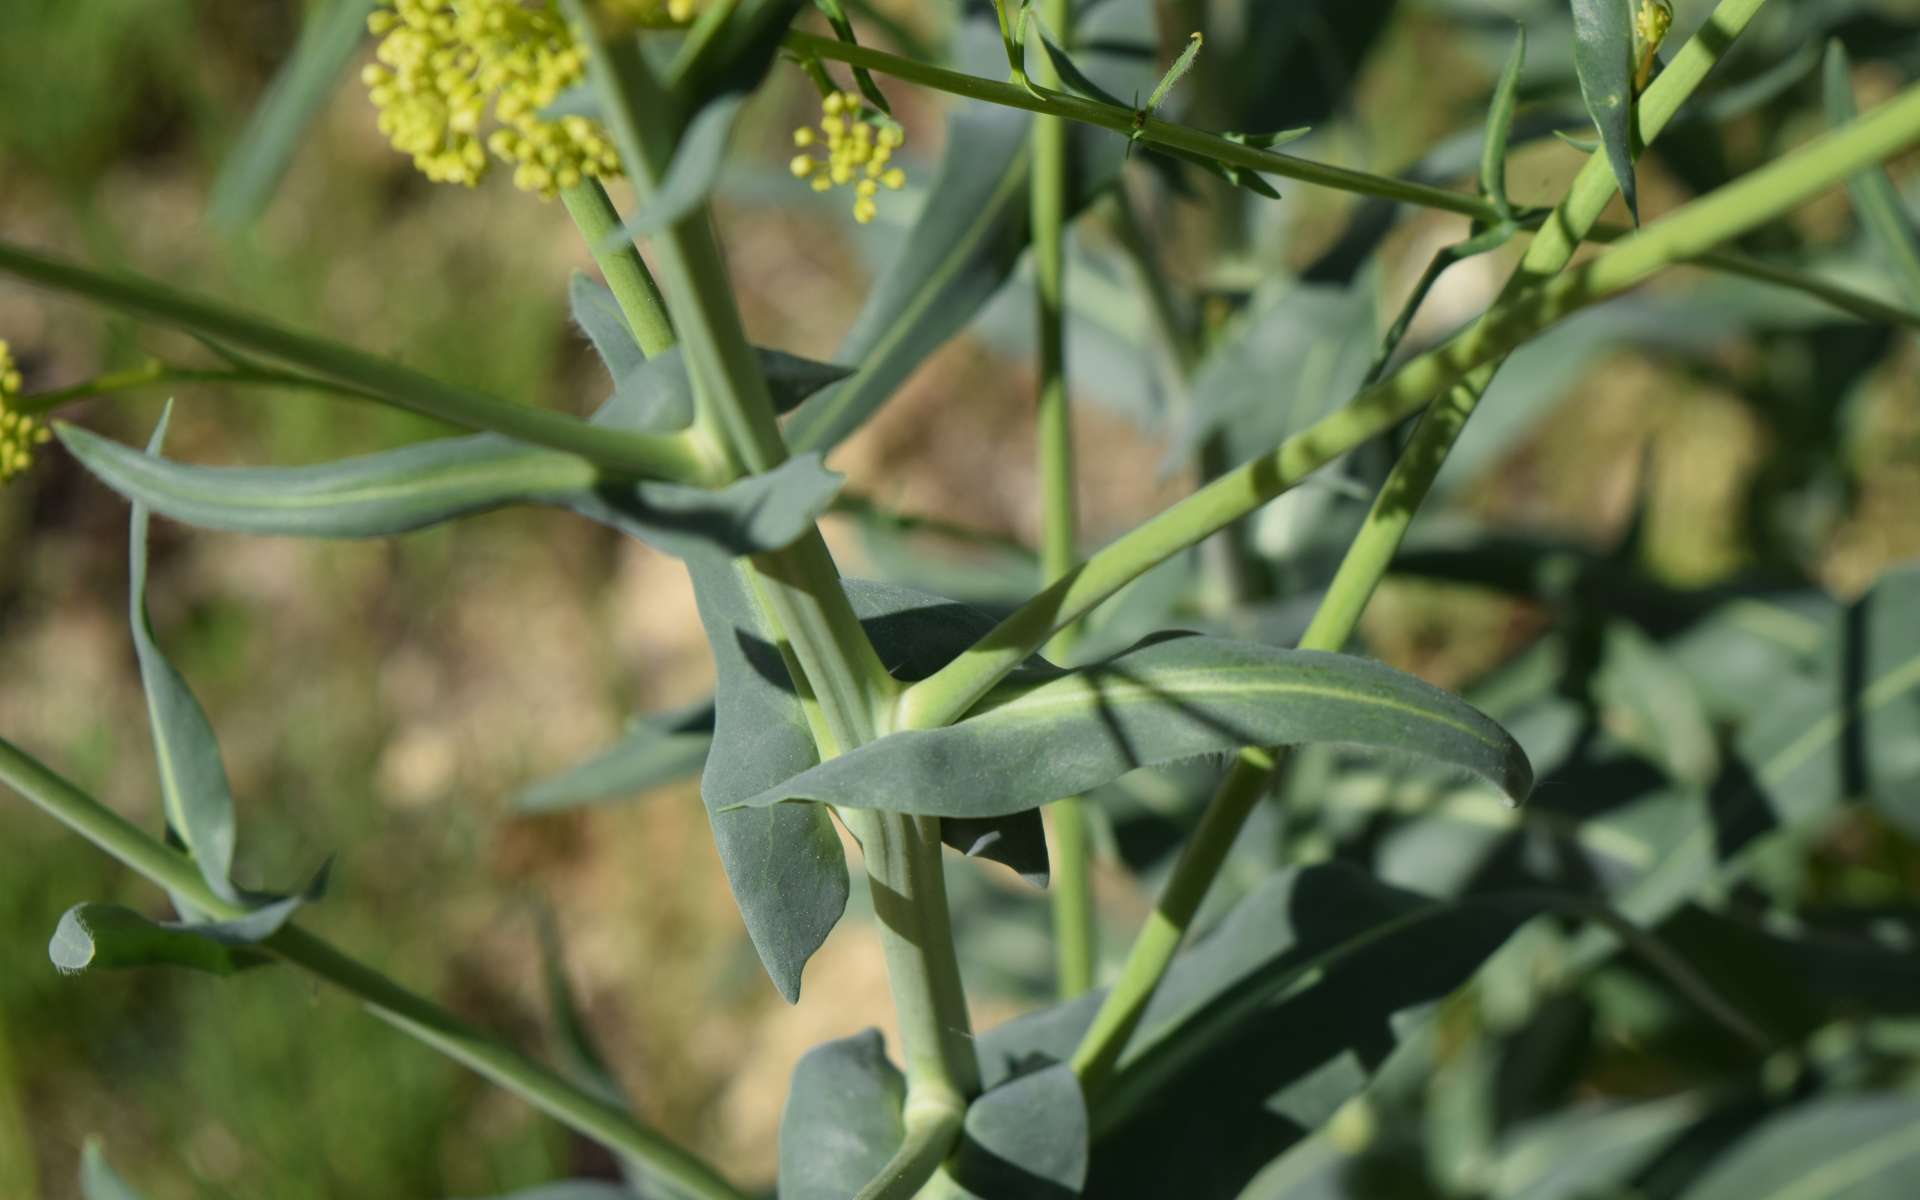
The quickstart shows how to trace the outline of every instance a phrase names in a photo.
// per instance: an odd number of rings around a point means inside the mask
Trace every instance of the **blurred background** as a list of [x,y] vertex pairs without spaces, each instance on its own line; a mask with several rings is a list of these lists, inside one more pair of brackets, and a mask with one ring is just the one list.
[[[521,790],[614,741],[633,716],[701,700],[712,672],[680,565],[569,515],[511,510],[400,539],[340,544],[216,535],[156,522],[151,604],[162,639],[214,718],[241,810],[240,879],[280,884],[337,855],[332,894],[306,918],[326,936],[524,1047],[550,1046],[537,929],[550,909],[579,1000],[643,1113],[747,1182],[771,1180],[778,1115],[794,1060],[813,1043],[889,1022],[883,964],[861,919],[845,922],[810,968],[801,1006],[781,1004],[744,940],[691,779],[630,801],[529,816],[512,808]],[[385,145],[352,72],[334,88],[263,215],[238,231],[208,221],[209,192],[229,148],[316,4],[11,0],[0,6],[0,236],[215,295],[505,397],[580,413],[599,403],[608,381],[565,314],[567,276],[590,263],[562,210],[494,180],[475,190],[431,186]],[[1683,272],[1573,324],[1514,360],[1419,528],[1526,535],[1570,563],[1601,556],[1658,596],[1759,578],[1848,600],[1920,548],[1920,348],[1914,339],[1751,284]],[[152,1198],[478,1196],[611,1168],[604,1154],[288,970],[219,979],[162,970],[61,978],[44,951],[59,914],[82,899],[163,911],[153,890],[13,797],[0,798],[0,1198],[70,1198],[81,1140],[101,1133],[117,1166]],[[126,505],[51,448],[34,472],[0,493],[0,730],[150,829],[160,820],[144,712],[126,622]],[[1369,170],[1397,172],[1476,131],[1516,20],[1533,31],[1521,121],[1577,130],[1564,3],[1526,0],[1287,0],[1266,55],[1278,92],[1265,126],[1315,125],[1300,153]],[[984,534],[973,550],[908,567],[894,526],[836,516],[829,537],[850,573],[902,575],[992,606],[1010,599],[1037,531],[1024,274],[831,459],[859,496]],[[1246,338],[1249,371],[1294,375],[1298,354],[1369,346],[1434,250],[1464,235],[1460,220],[1414,215],[1378,232],[1378,267],[1324,281],[1364,206],[1305,186],[1233,209],[1235,257],[1219,258],[1220,222],[1142,166],[1132,185],[1170,275],[1268,336]],[[805,78],[780,68],[736,136],[719,207],[723,238],[756,341],[831,360],[877,268],[897,252],[939,161],[944,99],[891,84],[913,182],[868,229],[784,175],[789,130],[818,116]],[[1920,4],[1898,0],[1777,0],[1715,87],[1720,106],[1679,127],[1642,169],[1642,210],[1654,216],[1820,130],[1818,50],[1830,34],[1848,42],[1862,108],[1892,94],[1920,63]],[[1189,435],[1110,220],[1097,212],[1076,238],[1074,344],[1084,528],[1092,546],[1184,493],[1194,473],[1168,450]],[[1451,688],[1479,680],[1564,621],[1567,596],[1431,571],[1396,576],[1368,612],[1364,650]],[[180,387],[170,454],[195,463],[324,461],[442,433],[431,422],[311,396]],[[1046,900],[993,867],[954,868],[979,1025],[992,1025],[1047,994]],[[0,279],[0,326],[34,391],[65,385],[153,353],[196,362],[198,346]],[[1285,628],[1352,527],[1353,500],[1312,489],[1255,520],[1245,536],[1273,578],[1249,629]],[[1920,887],[1915,830],[1858,809],[1796,851],[1831,901],[1900,906]],[[1897,300],[1842,194],[1752,238],[1749,246]],[[1602,1014],[1564,1096],[1660,1094],[1696,1069],[1636,1046]],[[1185,820],[1177,802],[1147,824],[1116,822],[1098,884],[1114,956],[1153,895],[1152,829]],[[1505,252],[1452,271],[1424,309],[1413,342],[1439,336],[1488,302],[1513,259]],[[875,41],[947,41],[961,5],[887,0],[861,26]],[[1552,200],[1582,160],[1551,136],[1516,149],[1515,200]],[[145,440],[164,393],[86,402],[63,416],[125,441]],[[1185,600],[1153,611],[1171,624],[1236,619]],[[1317,828],[1283,855],[1327,854],[1339,833]],[[1472,170],[1459,153],[1427,163],[1443,179]],[[1214,69],[1239,87],[1264,78],[1243,63]],[[1712,6],[1679,0],[1678,35]]]

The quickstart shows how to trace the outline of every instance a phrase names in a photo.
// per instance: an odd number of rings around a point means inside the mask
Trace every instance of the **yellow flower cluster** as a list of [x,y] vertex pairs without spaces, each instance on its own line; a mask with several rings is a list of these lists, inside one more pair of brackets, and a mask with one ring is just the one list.
[[4,484],[31,467],[34,460],[34,447],[48,443],[52,432],[44,421],[14,409],[10,402],[21,394],[23,379],[14,362],[7,342],[0,339],[0,484]]
[[[796,178],[808,180],[815,191],[824,192],[836,186],[852,185],[855,193],[853,216],[862,224],[872,221],[878,212],[875,198],[880,187],[898,191],[906,183],[903,169],[887,165],[905,137],[899,124],[866,106],[859,93],[834,91],[824,96],[818,130],[806,125],[794,130],[793,142],[800,152],[790,161],[790,171]],[[815,148],[824,149],[824,159],[813,154]]]
[[[379,113],[379,128],[430,180],[474,185],[486,175],[492,157],[512,165],[517,187],[549,196],[586,178],[619,174],[619,157],[602,127],[580,114],[548,119],[541,115],[562,93],[585,78],[585,53],[554,0],[384,0],[369,19],[369,29],[381,38],[376,63],[367,65],[361,76]],[[636,7],[691,15],[696,0],[645,0]]]

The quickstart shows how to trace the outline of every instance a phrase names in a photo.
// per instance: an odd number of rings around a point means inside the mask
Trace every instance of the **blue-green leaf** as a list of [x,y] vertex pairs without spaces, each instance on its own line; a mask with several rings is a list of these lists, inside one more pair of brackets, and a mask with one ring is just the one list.
[[83,1200],[142,1200],[140,1195],[108,1163],[98,1137],[89,1136],[84,1145],[80,1173],[80,1187]]
[[1638,223],[1637,192],[1635,181],[1632,115],[1633,95],[1633,0],[1571,0],[1575,33],[1574,62],[1585,104],[1597,127],[1610,164],[1633,219]]
[[567,508],[620,529],[669,553],[682,556],[717,549],[732,554],[750,554],[783,547],[805,532],[829,506],[843,478],[825,469],[817,454],[792,458],[774,470],[715,490],[651,481],[605,484],[592,464],[572,455],[521,445],[490,435],[450,438],[327,464],[287,468],[196,467],[141,453],[63,423],[56,431],[70,452],[109,486],[151,510],[198,527],[255,534],[313,537],[374,537],[411,531],[465,515],[517,504],[539,504]]
[[1519,745],[1500,727],[1461,700],[1413,678],[1359,658],[1193,636],[1163,639],[1102,663],[1040,680],[1014,680],[995,689],[966,719],[942,729],[895,732],[768,788],[745,801],[756,807],[803,799],[936,816],[994,816],[1026,811],[1067,795],[1081,794],[1137,768],[1252,745],[1334,742],[1414,753],[1483,775],[1519,801],[1529,790],[1532,772]]
[[[676,346],[617,375],[615,391],[593,418],[593,422],[607,427],[638,432],[671,433],[690,427],[695,417],[693,390],[680,347]],[[756,350],[776,413],[788,412],[815,393],[850,376],[853,369],[810,360],[775,350],[760,348]]]
[[642,718],[616,743],[579,764],[524,791],[514,800],[514,807],[525,812],[545,812],[626,799],[698,774],[706,759],[713,735],[714,707],[710,701],[674,712]]
[[791,1002],[798,1001],[802,969],[842,916],[849,890],[844,850],[825,807],[799,804],[776,811],[732,808],[737,801],[816,760],[814,743],[797,698],[778,682],[785,668],[741,564],[701,555],[688,561],[701,617],[714,656],[717,682],[714,742],[720,752],[708,754],[701,789],[723,867],[749,935],[776,988]]
[[619,381],[642,368],[647,360],[610,289],[603,283],[581,272],[575,272],[569,283],[569,305],[572,318],[585,334],[612,378]]
[[298,148],[358,50],[366,31],[367,16],[375,6],[374,0],[328,0],[321,9],[307,18],[292,52],[256,106],[236,144],[227,153],[211,192],[208,215],[214,224],[231,230],[250,224],[266,207]]
[[201,923],[160,923],[118,904],[84,903],[72,907],[61,917],[49,945],[49,958],[60,971],[73,974],[93,969],[172,965],[223,975],[271,961],[270,957],[249,947],[278,930],[299,903],[297,898],[277,902],[237,921]]
[[906,1091],[905,1079],[887,1058],[881,1033],[871,1030],[813,1048],[798,1062],[783,1112],[779,1135],[779,1200],[847,1200],[880,1174],[904,1136],[901,1113]]
[[[149,512],[146,506],[135,500],[130,525],[130,622],[147,703],[159,782],[167,824],[195,861],[212,891],[226,900],[240,899],[230,879],[237,834],[232,795],[215,736],[207,716],[183,678],[163,654],[154,635],[146,605]],[[149,454],[157,456],[165,436],[170,408],[162,416],[149,443]]]
[[1713,1165],[1681,1196],[1681,1200],[1905,1200],[1913,1194],[1915,1173],[1920,1167],[1920,1099],[1896,1092],[1852,1096],[1834,1096],[1809,1102],[1763,1123]]
[[[818,754],[784,660],[738,567],[704,555],[688,559],[703,622],[715,655],[717,679],[714,747],[707,757],[701,787],[725,870],[752,939],[776,986],[791,999],[798,995],[802,967],[836,924],[844,908],[848,887],[843,850],[825,809],[817,804],[754,809],[739,807],[741,800],[818,764]],[[853,580],[845,581],[849,599],[887,669],[905,681],[930,675],[993,625],[992,619],[974,609],[906,588]],[[1036,883],[1045,882],[1047,865],[1044,835],[1037,812],[942,823],[944,841],[965,853],[1003,863]]]
[[732,128],[748,95],[735,92],[712,100],[694,115],[679,139],[666,173],[657,190],[623,228],[610,236],[609,243],[616,246],[654,233],[688,216],[705,202],[719,176]]
[[1089,1120],[1081,1082],[1066,1063],[1055,1063],[1021,1073],[986,1092],[967,1108],[962,1137],[949,1168],[954,1181],[981,1200],[1051,1200],[1080,1195],[1089,1170],[1090,1144]]

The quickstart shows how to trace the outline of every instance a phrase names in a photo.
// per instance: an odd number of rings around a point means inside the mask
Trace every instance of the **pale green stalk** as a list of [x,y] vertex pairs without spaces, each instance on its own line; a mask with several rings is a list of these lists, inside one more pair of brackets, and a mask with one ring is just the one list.
[[469,429],[499,433],[529,443],[572,453],[623,474],[701,484],[719,483],[684,435],[649,435],[602,428],[557,412],[505,402],[330,341],[293,331],[274,323],[138,277],[103,274],[0,241],[0,270],[37,284],[80,295],[135,317],[176,328],[230,348],[259,354],[377,400]]
[[[979,1090],[980,1076],[946,899],[938,820],[889,813],[843,814],[850,830],[860,840],[902,1033],[908,1092],[904,1115],[909,1142],[929,1144],[955,1135],[966,1104]],[[746,336],[705,204],[655,234],[654,251],[697,394],[696,435],[727,459],[735,472],[760,473],[778,466],[788,455],[759,364]],[[811,700],[816,740],[823,759],[853,749],[885,733],[898,690],[851,609],[827,549],[816,528],[788,548],[751,559],[755,594],[783,641],[782,651],[800,668],[795,683]],[[611,44],[591,35],[587,40],[604,113],[642,206],[657,194],[671,156],[675,105],[632,42]],[[937,1167],[940,1156],[928,1152],[903,1165],[908,1169],[878,1187],[877,1196],[911,1195]],[[583,2],[570,0],[568,13],[583,29],[595,28]]]
[[586,179],[576,186],[561,190],[561,200],[581,233],[629,325],[642,352],[651,359],[675,344],[676,338],[660,290],[633,243],[616,237],[622,226],[617,210],[598,180]]
[[318,391],[364,399],[369,398],[365,394],[327,381],[297,374],[250,367],[195,369],[174,367],[155,358],[138,366],[106,373],[65,387],[15,398],[8,403],[15,411],[31,416],[45,415],[70,402],[91,397],[177,384],[208,384],[282,387]]
[[[1200,834],[1184,849],[1164,892],[1131,949],[1122,974],[1075,1053],[1073,1065],[1091,1095],[1102,1089],[1252,808],[1271,785],[1285,750],[1244,748],[1205,811]],[[1480,367],[1428,408],[1343,559],[1299,645],[1303,648],[1337,652],[1345,646],[1452,447],[1498,366],[1497,360]],[[1617,184],[1603,155],[1594,154],[1551,216],[1501,295],[1517,298],[1529,284],[1554,277],[1568,264],[1578,243],[1590,232],[1614,194]],[[1766,0],[1724,0],[1706,27],[1677,54],[1673,65],[1639,103],[1635,113],[1641,146],[1651,142]],[[1497,165],[1483,164],[1483,175],[1491,175]]]
[[[706,1163],[613,1104],[520,1054],[298,926],[288,924],[261,945],[264,949],[354,996],[374,1014],[521,1098],[575,1131],[645,1165],[649,1172],[695,1200],[744,1200],[744,1196]],[[125,865],[217,920],[244,916],[245,908],[215,895],[190,859],[156,840],[12,744],[0,738],[0,781]]]
[[[1068,123],[1062,118],[1040,114],[1033,123],[1030,205],[1035,286],[1038,371],[1037,441],[1042,500],[1042,569],[1045,583],[1052,583],[1078,564],[1074,456],[1065,346],[1065,253],[1068,177]],[[1062,998],[1072,998],[1092,988],[1097,951],[1090,869],[1090,832],[1084,798],[1063,797],[1049,808],[1054,851],[1050,866],[1058,992]],[[1071,0],[1045,0],[1040,15],[1064,44],[1071,38]],[[1041,54],[1032,75],[1040,86],[1058,88],[1059,78],[1049,55]],[[1070,626],[1055,638],[1051,649],[1060,657],[1070,652],[1076,629]]]

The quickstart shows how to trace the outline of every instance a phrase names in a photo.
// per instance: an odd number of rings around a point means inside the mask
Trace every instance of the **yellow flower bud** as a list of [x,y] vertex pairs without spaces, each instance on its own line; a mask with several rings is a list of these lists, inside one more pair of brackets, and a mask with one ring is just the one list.
[[905,172],[900,168],[896,167],[886,171],[881,177],[881,181],[885,187],[891,190],[899,190],[904,188],[906,180]]
[[812,146],[816,140],[814,131],[811,127],[802,126],[795,129],[792,134],[794,146],[802,148]]
[[870,223],[875,217],[878,211],[876,203],[870,199],[861,199],[856,202],[853,209],[853,214],[857,222],[863,224]]
[[824,192],[829,190],[833,186],[831,181],[826,175],[814,175],[811,181],[811,187],[814,192]]
[[815,159],[807,155],[803,154],[794,156],[789,162],[789,170],[797,178],[806,178],[813,173],[817,164]]

